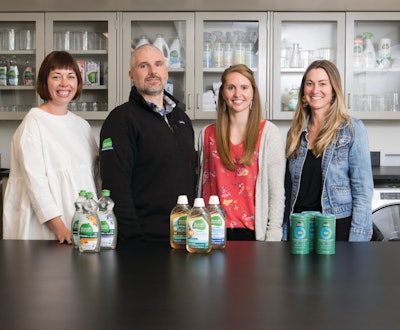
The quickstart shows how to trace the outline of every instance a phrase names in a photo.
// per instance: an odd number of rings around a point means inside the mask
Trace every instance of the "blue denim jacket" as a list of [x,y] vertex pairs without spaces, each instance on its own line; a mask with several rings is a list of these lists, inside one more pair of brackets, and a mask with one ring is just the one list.
[[[335,215],[337,219],[352,216],[349,241],[370,241],[372,234],[372,215],[371,204],[373,192],[373,179],[367,131],[360,120],[351,117],[350,123],[339,129],[335,143],[328,146],[323,155],[321,167],[323,184],[321,200],[322,212]],[[286,209],[283,227],[284,233],[282,238],[286,240],[289,227],[289,216],[292,212],[299,192],[301,175],[307,152],[307,135],[308,119],[302,137],[300,148],[297,156],[291,155],[288,160],[287,177],[285,185],[286,191]]]

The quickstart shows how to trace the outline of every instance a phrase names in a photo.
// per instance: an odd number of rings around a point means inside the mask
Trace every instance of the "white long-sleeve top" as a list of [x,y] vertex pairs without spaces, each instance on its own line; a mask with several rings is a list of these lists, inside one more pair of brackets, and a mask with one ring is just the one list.
[[10,173],[4,197],[3,232],[4,239],[34,239],[53,240],[57,239],[55,235],[47,226],[45,222],[60,215],[67,228],[70,228],[73,214],[75,210],[74,202],[78,195],[79,190],[83,189],[97,193],[96,182],[98,147],[88,122],[76,115],[70,112],[63,116],[53,115],[38,108],[32,108],[28,113],[14,134],[11,145],[10,164]]

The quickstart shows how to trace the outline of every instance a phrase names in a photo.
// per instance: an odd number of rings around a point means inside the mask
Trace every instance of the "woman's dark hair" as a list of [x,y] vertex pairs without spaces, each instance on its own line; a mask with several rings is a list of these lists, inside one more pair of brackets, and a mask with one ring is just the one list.
[[46,56],[41,65],[38,75],[36,85],[36,90],[39,95],[42,99],[46,101],[51,100],[51,97],[48,88],[47,80],[51,71],[57,69],[72,69],[75,73],[77,77],[78,82],[77,91],[73,99],[74,100],[78,99],[82,93],[82,89],[83,83],[81,74],[77,63],[70,53],[63,51],[53,51]]

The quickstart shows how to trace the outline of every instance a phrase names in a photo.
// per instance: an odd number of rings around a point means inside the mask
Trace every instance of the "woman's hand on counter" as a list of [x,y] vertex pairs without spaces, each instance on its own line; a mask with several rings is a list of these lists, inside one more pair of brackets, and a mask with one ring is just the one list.
[[46,222],[46,224],[49,228],[51,230],[54,232],[60,244],[66,243],[68,244],[72,244],[72,235],[70,230],[66,227],[61,218],[62,217],[56,217]]

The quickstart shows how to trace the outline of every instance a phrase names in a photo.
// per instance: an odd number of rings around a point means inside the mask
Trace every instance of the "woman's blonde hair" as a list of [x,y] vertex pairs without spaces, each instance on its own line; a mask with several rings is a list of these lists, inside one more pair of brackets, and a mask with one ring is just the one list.
[[230,155],[230,119],[222,93],[226,85],[227,76],[230,74],[235,72],[240,74],[247,78],[250,82],[253,90],[253,98],[248,117],[244,142],[244,152],[238,163],[244,165],[251,165],[253,161],[253,157],[256,149],[258,139],[260,123],[262,118],[261,111],[261,104],[259,92],[254,76],[253,71],[245,65],[241,64],[231,66],[224,71],[221,78],[222,83],[219,90],[217,109],[216,131],[217,145],[217,149],[221,160],[227,169],[233,171],[237,168]]
[[331,102],[330,110],[327,114],[324,122],[313,144],[312,150],[315,157],[321,157],[326,148],[335,140],[339,127],[348,123],[350,119],[347,113],[340,76],[338,69],[332,62],[325,60],[317,60],[310,64],[305,72],[301,83],[297,105],[291,125],[287,136],[286,145],[286,157],[289,158],[293,153],[297,151],[300,146],[301,136],[306,124],[307,116],[311,114],[311,107],[306,103],[304,95],[304,89],[308,73],[312,70],[321,68],[326,72],[333,90],[332,92],[333,96]]

